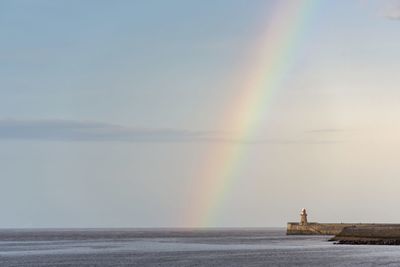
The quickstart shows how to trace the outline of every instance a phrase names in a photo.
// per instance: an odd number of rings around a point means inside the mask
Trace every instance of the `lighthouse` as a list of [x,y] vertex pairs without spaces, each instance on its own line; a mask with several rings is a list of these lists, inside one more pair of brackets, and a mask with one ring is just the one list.
[[304,207],[301,211],[300,216],[300,225],[307,225],[308,221],[307,223],[307,213],[305,208]]

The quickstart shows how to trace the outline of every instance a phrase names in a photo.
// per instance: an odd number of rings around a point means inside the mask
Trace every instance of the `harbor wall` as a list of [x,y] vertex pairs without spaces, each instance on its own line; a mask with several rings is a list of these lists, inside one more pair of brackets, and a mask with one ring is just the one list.
[[340,233],[345,227],[351,227],[356,226],[367,225],[369,224],[364,224],[342,223],[320,223],[312,222],[308,223],[305,225],[301,225],[300,223],[294,222],[289,222],[287,225],[287,235],[336,235]]

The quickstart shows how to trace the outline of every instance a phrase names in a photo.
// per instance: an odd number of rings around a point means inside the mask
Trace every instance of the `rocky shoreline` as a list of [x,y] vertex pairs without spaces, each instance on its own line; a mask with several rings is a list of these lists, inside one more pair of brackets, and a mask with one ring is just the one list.
[[383,239],[379,240],[340,240],[336,242],[334,242],[334,244],[347,245],[400,245],[400,240],[392,239],[387,239],[389,240]]

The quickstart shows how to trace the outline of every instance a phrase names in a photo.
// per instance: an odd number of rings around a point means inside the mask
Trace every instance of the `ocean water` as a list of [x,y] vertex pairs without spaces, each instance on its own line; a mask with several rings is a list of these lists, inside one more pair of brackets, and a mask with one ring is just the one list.
[[350,266],[400,266],[400,246],[365,246],[337,245],[327,241],[330,237],[324,236],[285,236],[285,229],[267,229],[131,229],[54,229],[32,230],[0,230],[0,266],[176,266]]

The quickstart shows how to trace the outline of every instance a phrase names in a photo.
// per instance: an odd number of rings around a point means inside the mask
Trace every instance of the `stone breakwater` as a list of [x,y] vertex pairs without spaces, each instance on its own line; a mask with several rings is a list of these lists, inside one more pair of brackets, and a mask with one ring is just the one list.
[[335,244],[341,244],[364,245],[400,245],[400,224],[375,224],[373,225],[357,225],[344,228],[341,232],[337,234],[329,240],[335,241]]
[[290,222],[287,226],[287,235],[327,235],[334,236],[329,240],[335,242],[335,244],[364,245],[400,245],[400,224],[365,224],[359,223],[355,224],[349,223],[318,223],[314,222],[305,224]]
[[369,225],[367,224],[341,223],[323,223],[311,222],[304,225],[299,223],[293,222],[289,222],[287,225],[287,235],[336,235],[340,233],[343,229],[347,227],[358,226]]

